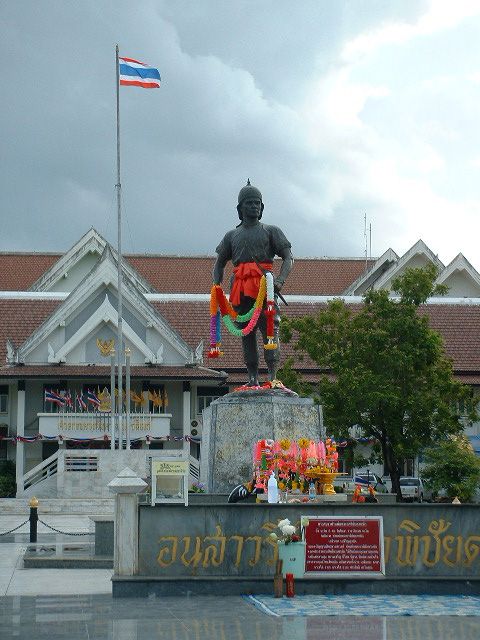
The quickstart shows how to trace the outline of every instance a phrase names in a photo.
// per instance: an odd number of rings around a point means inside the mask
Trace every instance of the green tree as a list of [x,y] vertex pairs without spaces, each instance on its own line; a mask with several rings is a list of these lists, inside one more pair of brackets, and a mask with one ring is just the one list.
[[437,273],[433,265],[420,269],[409,269],[392,282],[392,290],[400,295],[393,299],[386,290],[370,290],[364,296],[363,304],[354,309],[339,299],[330,302],[326,309],[315,315],[282,320],[282,339],[294,342],[294,348],[301,358],[307,354],[320,368],[321,374],[317,384],[309,385],[302,381],[291,361],[284,367],[286,381],[301,393],[315,396],[323,406],[326,422],[338,438],[351,437],[351,428],[355,427],[358,435],[376,439],[381,456],[389,470],[393,490],[401,500],[399,480],[403,461],[450,434],[458,433],[464,428],[456,407],[470,396],[470,388],[454,380],[451,361],[445,355],[441,336],[429,328],[427,315],[418,312],[418,307],[431,296],[445,293],[445,287],[434,285]]
[[422,477],[429,488],[436,494],[442,490],[446,491],[447,496],[452,499],[457,497],[463,502],[471,501],[480,483],[480,460],[473,451],[468,439],[464,436],[459,436],[448,438],[425,452],[426,467],[422,471]]

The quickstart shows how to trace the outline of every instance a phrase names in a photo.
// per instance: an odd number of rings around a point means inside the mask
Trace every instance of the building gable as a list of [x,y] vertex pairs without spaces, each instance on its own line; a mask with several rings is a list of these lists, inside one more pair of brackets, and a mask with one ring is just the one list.
[[[33,291],[46,291],[71,292],[82,282],[98,261],[107,245],[116,259],[117,253],[95,229],[91,228],[75,245],[62,256],[29,288]],[[125,269],[130,277],[135,283],[137,288],[143,293],[152,292],[152,288],[129,263],[125,261]]]
[[373,284],[373,289],[391,289],[392,280],[404,273],[407,268],[420,268],[424,267],[428,264],[432,263],[437,267],[439,271],[443,271],[444,265],[422,240],[419,240],[400,258],[377,280]]
[[[54,312],[18,349],[14,355],[9,351],[9,360],[25,364],[62,363],[71,365],[86,364],[108,364],[108,359],[100,354],[96,341],[117,340],[118,275],[115,257],[107,244],[100,260],[74,291],[70,293]],[[130,348],[132,355],[132,364],[157,364],[182,365],[193,360],[192,349],[153,307],[136,287],[127,270],[123,267],[122,274],[123,311],[123,333],[125,345]]]
[[352,295],[356,296],[361,295],[373,286],[375,282],[383,276],[398,260],[398,256],[392,249],[388,249],[381,257],[377,259],[373,265],[361,275],[344,291],[344,295]]
[[438,277],[436,282],[439,284],[445,284],[449,289],[447,296],[458,298],[466,297],[471,298],[476,298],[480,297],[480,275],[460,252]]

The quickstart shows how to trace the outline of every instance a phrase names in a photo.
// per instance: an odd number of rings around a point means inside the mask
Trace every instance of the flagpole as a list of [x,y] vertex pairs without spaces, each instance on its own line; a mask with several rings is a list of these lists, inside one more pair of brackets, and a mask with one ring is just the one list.
[[[120,124],[119,91],[120,82],[119,73],[119,48],[117,43],[116,48],[116,100],[117,122],[117,182],[116,186],[117,192],[117,216],[118,238],[117,256],[118,270],[118,342],[117,346],[118,368],[118,401],[117,405],[118,411],[118,449],[123,448],[122,443],[122,411],[123,407],[122,388],[122,384],[123,374],[122,370],[123,360],[123,343],[122,320],[122,258],[121,235],[121,189],[120,166]],[[112,439],[115,437],[112,432]]]

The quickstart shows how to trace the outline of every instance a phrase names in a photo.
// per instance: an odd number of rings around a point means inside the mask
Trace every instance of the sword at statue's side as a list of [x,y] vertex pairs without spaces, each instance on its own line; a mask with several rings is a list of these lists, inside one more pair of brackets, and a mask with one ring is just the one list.
[[[253,261],[262,273],[264,276],[268,272],[264,269],[256,258],[253,252],[250,247],[247,247],[253,260]],[[288,306],[288,303],[280,292],[281,291],[276,291],[275,293],[286,306]]]

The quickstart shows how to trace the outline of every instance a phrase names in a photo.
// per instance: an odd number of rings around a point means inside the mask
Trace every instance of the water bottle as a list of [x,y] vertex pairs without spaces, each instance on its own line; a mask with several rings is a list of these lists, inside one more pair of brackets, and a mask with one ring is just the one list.
[[309,500],[314,500],[316,497],[316,490],[314,482],[310,482],[309,486],[309,490],[308,495]]
[[268,481],[267,490],[267,495],[268,503],[279,503],[279,495],[277,481],[274,473],[272,472]]

